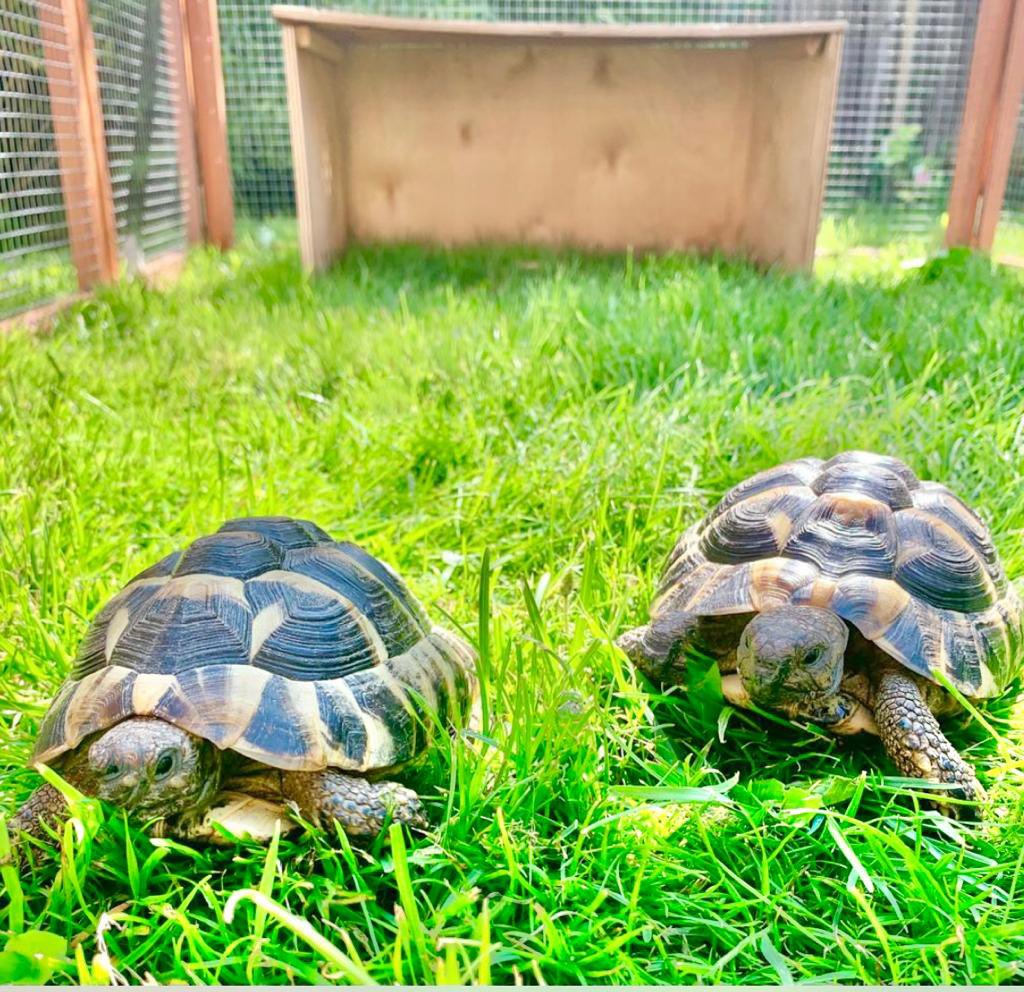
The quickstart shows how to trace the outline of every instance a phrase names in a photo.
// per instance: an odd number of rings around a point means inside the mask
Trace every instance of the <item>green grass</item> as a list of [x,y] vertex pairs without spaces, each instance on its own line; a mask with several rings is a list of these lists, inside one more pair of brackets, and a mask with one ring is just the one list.
[[[860,447],[895,453],[925,476],[946,480],[989,519],[1010,574],[1024,574],[1024,287],[1019,273],[960,256],[905,268],[906,247],[824,257],[815,277],[763,275],[738,264],[680,259],[584,258],[520,251],[355,250],[326,277],[305,280],[286,237],[268,251],[249,243],[226,256],[197,253],[180,282],[165,294],[126,285],[68,313],[51,336],[0,339],[0,801],[9,811],[40,781],[23,767],[37,724],[96,608],[138,569],[234,515],[277,512],[306,516],[395,563],[438,619],[445,615],[479,646],[489,721],[480,734],[440,749],[405,778],[425,795],[434,828],[425,834],[392,833],[361,849],[330,833],[223,851],[153,843],[115,813],[85,805],[59,860],[20,875],[5,869],[0,928],[56,934],[39,949],[55,981],[125,979],[233,983],[373,979],[384,982],[1010,982],[1024,980],[1024,715],[1018,685],[985,712],[994,734],[966,716],[948,725],[991,791],[983,823],[953,823],[928,810],[871,740],[845,742],[722,707],[712,678],[665,697],[652,694],[611,644],[617,633],[642,618],[665,554],[679,532],[747,474],[794,456]],[[22,953],[44,938],[17,937],[0,970]]]

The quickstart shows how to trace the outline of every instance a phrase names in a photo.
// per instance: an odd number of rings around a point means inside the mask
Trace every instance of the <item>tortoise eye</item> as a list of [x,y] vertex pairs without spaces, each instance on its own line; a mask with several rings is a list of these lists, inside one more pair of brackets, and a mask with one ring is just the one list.
[[108,780],[114,779],[120,776],[122,772],[122,768],[117,764],[112,762],[106,766],[103,772],[103,777]]
[[176,764],[175,756],[175,752],[169,750],[163,752],[158,758],[154,770],[156,779],[162,779],[167,777],[173,770]]

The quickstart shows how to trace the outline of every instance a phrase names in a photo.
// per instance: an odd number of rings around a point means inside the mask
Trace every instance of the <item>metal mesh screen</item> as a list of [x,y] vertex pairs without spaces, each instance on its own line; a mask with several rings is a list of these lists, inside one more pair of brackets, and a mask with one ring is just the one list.
[[1004,216],[1015,221],[1019,224],[1024,222],[1024,102],[1022,104],[1016,141],[1011,162],[1004,203]]
[[163,252],[185,246],[185,212],[180,188],[176,113],[177,85],[172,54],[168,49],[163,20],[163,0],[90,0],[89,6],[95,43],[98,76],[120,251],[130,267]]
[[[826,210],[840,214],[856,213],[886,230],[934,227],[945,207],[953,166],[979,0],[703,0],[392,0],[299,0],[303,6],[327,6],[380,14],[502,20],[590,22],[745,22],[836,18],[848,20],[826,195]],[[219,10],[236,199],[240,213],[260,216],[293,210],[292,179],[279,30],[269,13],[270,0],[220,0]]]
[[[52,8],[45,0],[4,0],[0,13],[0,314],[13,313],[75,290],[78,284],[69,254],[63,190],[54,127],[54,116],[73,114],[77,110],[65,100],[51,96],[44,51],[67,71],[67,41]],[[76,177],[68,174],[64,180],[74,182]],[[43,31],[48,32],[44,49]]]

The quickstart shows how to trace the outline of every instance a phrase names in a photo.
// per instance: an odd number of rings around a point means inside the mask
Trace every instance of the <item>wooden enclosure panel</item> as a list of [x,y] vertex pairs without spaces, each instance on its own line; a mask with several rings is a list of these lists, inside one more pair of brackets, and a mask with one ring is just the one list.
[[846,26],[843,20],[786,21],[755,23],[700,23],[696,22],[619,24],[566,22],[493,21],[424,18],[359,13],[347,10],[289,5],[273,5],[270,12],[282,24],[311,26],[339,42],[354,41],[373,44],[421,40],[427,38],[461,41],[479,39],[555,40],[560,44],[594,40],[629,43],[639,40],[666,40],[743,41],[751,39],[807,37],[842,32]]
[[309,44],[299,47],[299,34],[305,29],[284,27],[284,50],[301,258],[305,267],[312,269],[322,268],[344,249],[347,238],[348,220],[346,208],[345,160],[347,120],[344,101],[338,98],[342,88],[342,67],[324,59]]
[[356,240],[431,241],[449,245],[483,242],[514,242],[616,249],[631,245],[639,249],[737,249],[750,135],[752,65],[749,52],[655,46],[619,48],[507,44],[456,47],[352,47],[345,85],[351,122],[348,172],[349,226]]
[[68,232],[69,250],[81,290],[88,290],[99,283],[117,279],[118,265],[113,199],[104,134],[92,33],[84,0],[59,0],[59,3],[45,3],[38,6],[40,38],[43,49]]
[[193,113],[198,170],[203,193],[207,239],[220,248],[227,249],[232,245],[234,237],[234,211],[231,172],[227,135],[226,110],[216,0],[183,0],[183,12],[189,47],[188,62],[191,72]]
[[202,197],[195,142],[194,116],[190,61],[185,38],[183,0],[162,0],[163,25],[172,63],[175,124],[177,133],[179,179],[187,244],[197,244],[203,239]]
[[814,251],[823,198],[840,58],[841,36],[833,35],[800,52],[777,50],[766,52],[754,62],[751,154],[747,184],[748,193],[742,242],[753,257],[764,263],[809,268],[813,263]]
[[351,238],[358,241],[415,241],[448,245],[509,242],[610,250],[696,250],[745,255],[765,264],[809,267],[821,208],[837,76],[841,24],[615,27],[417,21],[296,8],[274,8],[283,25],[303,261],[311,268],[324,267]]

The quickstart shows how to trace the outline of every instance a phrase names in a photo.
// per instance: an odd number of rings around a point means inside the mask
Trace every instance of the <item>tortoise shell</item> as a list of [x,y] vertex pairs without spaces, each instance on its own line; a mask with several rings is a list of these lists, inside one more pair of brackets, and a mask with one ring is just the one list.
[[394,767],[409,760],[425,746],[433,721],[457,723],[465,719],[475,694],[474,652],[461,638],[430,624],[422,608],[393,570],[353,543],[337,543],[312,522],[282,517],[237,518],[139,574],[103,608],[84,638],[70,675],[44,718],[32,760],[50,762],[92,734],[132,716],[157,716],[219,746],[280,769],[313,770],[329,767],[364,772]]
[[942,484],[919,480],[909,467],[895,458],[851,450],[829,459],[802,458],[754,475],[728,492],[709,516],[686,532],[673,549],[651,611],[653,618],[671,612],[707,617],[759,612],[787,604],[805,604],[831,609],[877,646],[915,672],[938,683],[941,672],[966,696],[982,698],[998,694],[1012,677],[1019,662],[1022,637],[1022,602],[1005,575],[984,523],[958,498]]

